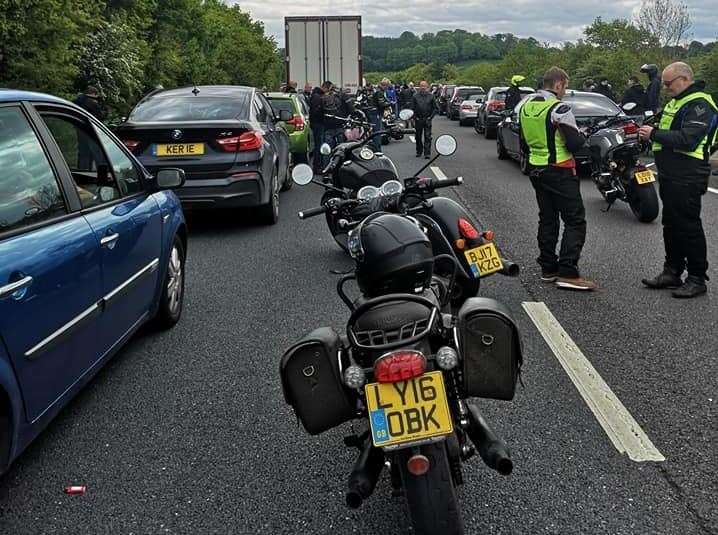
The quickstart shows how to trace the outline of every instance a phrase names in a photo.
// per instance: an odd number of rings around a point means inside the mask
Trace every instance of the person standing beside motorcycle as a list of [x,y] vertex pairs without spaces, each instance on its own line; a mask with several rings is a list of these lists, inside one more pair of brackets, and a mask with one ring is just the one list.
[[[339,94],[334,85],[329,81],[325,81],[322,85],[321,108],[323,119],[324,135],[323,142],[328,144],[333,149],[336,145],[342,141],[344,121],[340,118],[348,116],[347,104],[343,96]],[[328,162],[328,157],[324,157],[322,166],[326,166]]]
[[434,117],[439,110],[433,95],[429,91],[429,86],[427,81],[421,81],[419,91],[414,94],[411,101],[411,108],[414,112],[416,149],[416,157],[418,158],[424,155],[426,159],[430,159],[431,155],[432,131],[432,122]]
[[[377,133],[383,130],[382,120],[385,110],[391,107],[385,96],[385,92],[390,80],[385,78],[381,82],[379,87],[375,88],[368,100],[368,105],[366,111],[368,121],[372,126],[373,133]],[[381,135],[372,137],[371,145],[376,152],[381,151]]]
[[[583,147],[586,141],[579,131],[571,107],[560,100],[565,94],[569,81],[567,73],[558,67],[552,67],[544,74],[542,90],[525,102],[521,108],[519,121],[522,145],[528,152],[529,162],[532,168],[530,178],[536,193],[539,211],[538,242],[540,254],[537,260],[542,270],[541,281],[554,282],[560,288],[588,291],[595,289],[597,284],[580,276],[578,264],[586,235],[585,210],[580,191],[580,185],[573,153]],[[559,255],[556,254],[560,228],[559,216],[564,224],[564,228]]]
[[634,103],[636,106],[628,112],[629,115],[634,116],[642,116],[644,111],[645,91],[637,76],[631,76],[628,81],[626,89],[621,99],[620,104],[622,107],[627,104]]
[[[672,295],[678,298],[692,298],[706,293],[707,251],[706,240],[701,219],[701,197],[706,193],[711,170],[710,161],[711,148],[715,148],[718,108],[710,95],[704,92],[705,82],[695,81],[691,66],[682,62],[677,62],[666,67],[662,74],[662,83],[672,98],[661,112],[659,127],[644,125],[638,130],[642,139],[652,141],[663,208],[662,222],[666,257],[662,273],[652,279],[643,279],[642,283],[651,289],[674,288]],[[683,281],[682,276],[687,267],[688,277]]]
[[654,64],[645,64],[640,68],[641,72],[647,74],[650,82],[646,88],[646,95],[644,105],[645,110],[650,110],[655,114],[658,110],[660,102],[660,95],[661,81],[658,75],[658,67]]

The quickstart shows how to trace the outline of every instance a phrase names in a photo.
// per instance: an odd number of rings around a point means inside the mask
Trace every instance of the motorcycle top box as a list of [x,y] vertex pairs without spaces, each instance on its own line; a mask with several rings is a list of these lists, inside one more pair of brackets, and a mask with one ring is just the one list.
[[470,298],[462,305],[457,318],[457,330],[459,345],[459,353],[463,355],[463,382],[464,392],[468,396],[504,400],[513,399],[521,366],[523,362],[522,345],[518,329],[507,307],[498,301],[487,298]]
[[328,327],[323,327],[311,332],[289,349],[281,359],[280,373],[285,400],[291,405],[307,432],[316,435],[350,420],[356,416],[356,399],[343,385],[341,377],[342,370],[349,364],[340,350],[340,338],[334,330]]

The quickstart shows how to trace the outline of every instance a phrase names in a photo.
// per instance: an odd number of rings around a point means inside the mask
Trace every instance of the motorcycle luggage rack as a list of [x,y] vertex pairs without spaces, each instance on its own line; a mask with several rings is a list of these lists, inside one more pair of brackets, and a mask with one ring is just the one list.
[[400,342],[402,343],[415,337],[423,337],[429,332],[434,320],[433,313],[431,317],[406,324],[394,329],[384,330],[352,331],[353,342],[358,346],[362,348],[375,348],[378,346],[384,346],[388,344]]

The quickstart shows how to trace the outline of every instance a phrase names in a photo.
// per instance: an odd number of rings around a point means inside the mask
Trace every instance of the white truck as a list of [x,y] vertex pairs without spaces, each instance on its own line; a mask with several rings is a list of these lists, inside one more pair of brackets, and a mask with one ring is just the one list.
[[300,92],[307,82],[315,87],[328,80],[337,86],[355,93],[363,83],[361,47],[361,16],[318,16],[314,17],[285,17],[285,46],[286,82],[295,81]]

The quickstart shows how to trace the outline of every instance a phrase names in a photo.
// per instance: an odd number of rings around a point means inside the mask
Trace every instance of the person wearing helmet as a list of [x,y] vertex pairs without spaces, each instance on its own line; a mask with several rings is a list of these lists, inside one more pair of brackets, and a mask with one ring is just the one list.
[[520,101],[522,97],[520,90],[520,85],[525,79],[525,77],[521,75],[514,75],[511,79],[511,84],[508,89],[506,93],[505,104],[505,110],[514,109]]
[[644,109],[652,111],[654,114],[658,111],[660,100],[661,79],[658,74],[658,67],[654,64],[645,64],[640,68],[641,72],[647,74],[649,79],[649,83],[646,89],[646,94],[645,98]]

